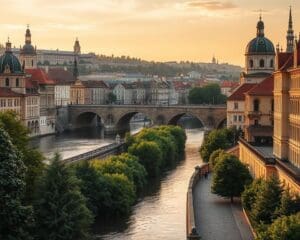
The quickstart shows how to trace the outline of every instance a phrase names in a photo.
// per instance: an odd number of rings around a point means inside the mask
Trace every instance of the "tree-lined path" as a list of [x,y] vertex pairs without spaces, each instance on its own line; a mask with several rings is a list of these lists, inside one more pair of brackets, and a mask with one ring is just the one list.
[[194,203],[195,215],[197,230],[200,235],[202,239],[209,240],[254,240],[248,224],[243,213],[240,203],[238,203],[235,199],[235,203],[231,204],[230,200],[222,198],[216,195],[211,193],[211,180],[212,176],[210,175],[208,179],[204,179],[198,182],[195,188],[194,193]]

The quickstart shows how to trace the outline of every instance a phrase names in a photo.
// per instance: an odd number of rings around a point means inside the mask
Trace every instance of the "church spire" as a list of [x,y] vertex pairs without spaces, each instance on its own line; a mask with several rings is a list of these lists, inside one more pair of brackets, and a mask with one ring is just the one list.
[[75,79],[76,80],[77,80],[79,75],[78,66],[77,62],[77,58],[75,56],[74,61],[73,75]]
[[262,15],[260,14],[259,20],[257,24],[257,37],[264,37],[264,22],[262,20]]
[[288,28],[287,35],[286,40],[287,38],[287,45],[286,52],[293,52],[294,46],[294,38],[295,40],[293,26],[292,13],[292,9],[290,5],[289,17]]
[[27,27],[25,37],[25,44],[31,44],[31,33],[29,28],[29,24],[27,24]]

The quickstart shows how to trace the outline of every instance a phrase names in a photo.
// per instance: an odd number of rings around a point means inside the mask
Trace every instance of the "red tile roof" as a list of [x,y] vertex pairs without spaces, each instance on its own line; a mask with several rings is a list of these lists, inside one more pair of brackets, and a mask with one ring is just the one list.
[[271,96],[273,95],[274,85],[274,77],[272,74],[271,76],[267,78],[258,84],[246,93],[246,94],[254,96]]
[[38,84],[45,85],[54,85],[55,83],[55,81],[51,79],[50,78],[45,72],[45,71],[39,68],[35,69],[26,69],[25,71],[28,76],[27,77],[33,81],[39,82],[38,83]]
[[244,83],[244,84],[240,86],[229,96],[227,100],[230,101],[244,101],[245,99],[245,93],[247,92],[257,85],[257,84],[248,83]]
[[97,80],[88,80],[86,81],[82,81],[82,83],[85,87],[90,88],[108,88],[108,87],[105,82],[100,80],[101,81]]
[[0,97],[22,97],[23,95],[23,94],[15,92],[8,88],[0,87]]
[[221,82],[221,88],[234,88],[238,86],[240,84],[237,82],[225,80]]
[[292,67],[293,63],[293,55],[295,54],[291,53],[284,52],[281,52],[277,53],[278,69],[282,70],[286,69],[290,67]]
[[49,78],[54,80],[56,84],[69,84],[75,82],[76,79],[75,78],[73,75],[73,73],[69,71],[64,69],[65,68],[51,68],[48,70],[48,74]]

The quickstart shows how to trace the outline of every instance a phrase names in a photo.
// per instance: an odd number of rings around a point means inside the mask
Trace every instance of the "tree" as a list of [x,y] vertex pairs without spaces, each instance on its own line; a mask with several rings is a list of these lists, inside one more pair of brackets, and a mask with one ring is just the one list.
[[109,94],[108,92],[108,102],[111,103],[115,103],[117,99],[116,95],[114,93],[110,92]]
[[251,212],[254,203],[255,203],[257,196],[264,181],[263,180],[259,178],[260,179],[255,179],[250,185],[246,186],[245,190],[242,194],[241,198],[244,209]]
[[86,239],[88,236],[88,232],[92,219],[91,214],[86,205],[86,200],[80,192],[79,182],[74,173],[64,164],[60,160],[60,156],[56,154],[50,166],[46,170],[40,181],[37,189],[36,200],[34,206],[37,223],[37,233],[38,239],[50,239],[73,240],[77,240]]
[[282,195],[280,203],[280,206],[276,209],[275,214],[276,217],[284,216],[288,216],[296,213],[300,211],[300,200],[299,196],[297,196],[293,197],[290,192],[289,190],[285,190]]
[[22,160],[21,154],[12,144],[9,136],[0,126],[0,220],[0,239],[15,240],[31,239],[29,231],[29,227],[33,224],[32,216],[33,212],[31,206],[23,206],[21,200],[23,196],[25,188],[25,174],[26,168]]
[[216,150],[221,149],[225,149],[231,146],[233,143],[232,144],[230,137],[229,139],[230,130],[224,129],[218,129],[220,130],[215,130],[211,131],[205,139],[199,150],[201,156],[204,162],[208,162],[209,160],[210,155]]
[[222,104],[226,103],[226,96],[221,93],[221,89],[219,85],[217,84],[209,84],[201,88],[197,87],[190,90],[188,98],[189,98],[189,102],[193,104]]
[[123,174],[105,174],[104,176],[106,183],[107,181],[109,192],[110,190],[110,204],[107,208],[106,210],[108,214],[115,216],[125,215],[128,214],[135,200],[136,195],[135,194],[134,187],[133,183],[129,181],[127,177]]
[[279,179],[276,177],[272,177],[265,182],[264,182],[260,188],[255,201],[253,205],[251,215],[253,219],[256,223],[262,223],[267,224],[271,223],[274,216],[275,211],[280,205],[282,192],[283,192]]
[[152,177],[157,176],[160,171],[160,169],[162,161],[162,153],[157,143],[153,141],[142,141],[134,144],[130,147],[129,147],[128,151],[129,153],[138,157],[139,161],[145,168],[147,172],[148,176]]
[[32,202],[33,194],[37,178],[41,175],[44,168],[43,159],[44,159],[41,153],[36,150],[31,148],[29,144],[28,130],[21,122],[15,112],[9,112],[0,113],[0,124],[3,128],[9,135],[13,144],[21,152],[23,156],[23,161],[27,169],[25,177],[26,186],[25,190],[25,194],[24,196],[27,203]]
[[261,240],[296,240],[300,239],[300,213],[297,213],[297,214],[289,216],[285,216],[277,219],[273,222],[266,232],[260,233],[258,239]]
[[234,155],[224,154],[220,159],[214,168],[212,184],[212,192],[223,197],[227,197],[231,199],[231,202],[233,202],[233,197],[239,197],[244,190],[245,186],[251,182],[252,178],[247,167],[240,162]]
[[209,158],[210,168],[211,166],[212,170],[217,163],[219,159],[220,158],[221,158],[223,154],[225,154],[224,150],[220,149],[217,149],[219,150],[215,150],[210,156]]
[[110,206],[111,197],[108,185],[103,175],[97,171],[95,167],[91,165],[87,160],[83,163],[79,164],[75,166],[75,170],[77,178],[81,180],[80,187],[81,192],[85,197],[87,201],[87,207],[92,211],[95,216],[105,213],[108,206]]

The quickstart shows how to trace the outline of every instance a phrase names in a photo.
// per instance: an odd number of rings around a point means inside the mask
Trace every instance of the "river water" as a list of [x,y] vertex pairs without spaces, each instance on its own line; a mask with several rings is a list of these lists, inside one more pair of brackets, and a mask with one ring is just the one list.
[[126,219],[122,219],[117,222],[100,222],[96,224],[95,229],[97,239],[110,240],[161,240],[182,240],[186,238],[186,194],[189,181],[195,166],[201,163],[198,152],[198,148],[202,143],[204,134],[202,130],[197,129],[187,130],[186,156],[184,160],[180,162],[176,168],[166,172],[163,177],[156,182],[152,182],[146,192],[145,196],[139,200],[137,204],[133,208],[132,214]]

